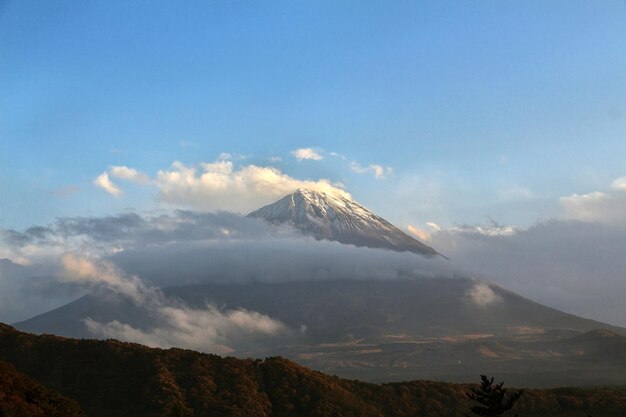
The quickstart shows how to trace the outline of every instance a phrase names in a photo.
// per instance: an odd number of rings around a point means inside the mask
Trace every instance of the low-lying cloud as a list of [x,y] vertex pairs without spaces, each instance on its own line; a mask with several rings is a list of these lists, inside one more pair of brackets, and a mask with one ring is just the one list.
[[539,223],[527,229],[510,229],[497,224],[492,231],[488,226],[474,227],[465,226],[433,233],[430,243],[451,259],[454,264],[474,275],[498,284],[538,302],[572,313],[622,326],[626,325],[626,306],[623,301],[626,296],[626,258],[623,251],[626,246],[626,229],[603,223],[572,220],[552,220]]
[[148,285],[136,276],[127,276],[110,262],[96,261],[71,253],[63,256],[61,263],[63,268],[58,275],[60,281],[73,283],[99,289],[109,290],[129,298],[138,306],[148,312],[156,324],[145,328],[134,327],[129,324],[113,321],[104,323],[88,318],[84,322],[90,332],[97,337],[104,337],[140,343],[156,347],[184,347],[206,352],[221,353],[230,353],[239,342],[261,336],[276,336],[288,332],[288,328],[281,322],[259,313],[240,309],[221,311],[215,306],[209,305],[202,309],[188,307],[179,300],[168,298],[158,288]]
[[479,282],[472,287],[467,291],[466,295],[471,302],[480,307],[487,307],[491,305],[503,301],[502,297],[495,292],[493,290],[487,283]]
[[[443,258],[429,259],[409,253],[400,253],[379,249],[360,248],[329,241],[319,241],[301,234],[291,227],[270,225],[261,220],[227,212],[201,213],[186,211],[176,211],[170,213],[148,216],[129,213],[116,216],[93,218],[86,217],[62,218],[49,225],[29,228],[24,231],[6,230],[2,232],[6,256],[14,260],[23,260],[27,271],[21,281],[21,291],[44,296],[54,291],[77,296],[84,293],[86,288],[102,286],[121,292],[132,298],[145,291],[144,285],[163,287],[220,282],[275,282],[336,279],[399,279],[418,276],[425,277],[452,276],[456,273]],[[57,279],[49,279],[60,266],[66,275],[56,275]],[[105,263],[84,262],[84,258],[99,259]],[[42,312],[32,305],[32,312]]]

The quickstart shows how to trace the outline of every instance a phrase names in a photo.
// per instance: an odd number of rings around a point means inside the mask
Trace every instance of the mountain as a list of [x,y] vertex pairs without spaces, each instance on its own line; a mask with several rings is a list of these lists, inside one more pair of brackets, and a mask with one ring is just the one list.
[[274,203],[263,207],[249,214],[248,217],[259,218],[274,224],[289,224],[302,232],[319,240],[323,239],[372,248],[383,248],[402,252],[406,251],[427,256],[439,255],[437,251],[408,235],[381,217],[376,215],[352,199],[346,194],[321,192],[304,189],[300,189],[295,192],[286,196]]
[[21,277],[24,272],[24,268],[22,265],[15,263],[10,260],[6,258],[2,258],[0,261],[0,278],[8,278]]
[[[446,381],[473,381],[480,372],[492,373],[518,385],[550,387],[567,385],[626,384],[626,345],[617,343],[621,338],[602,337],[606,331],[588,332],[603,328],[611,334],[626,335],[625,329],[571,315],[536,303],[502,288],[466,278],[407,278],[392,280],[331,279],[327,280],[271,283],[208,284],[167,288],[163,291],[168,297],[180,300],[190,307],[200,309],[210,304],[224,311],[243,309],[261,313],[281,322],[294,331],[287,336],[271,338],[261,343],[229,346],[237,356],[259,357],[281,355],[317,370],[345,377],[375,382],[384,382],[423,378]],[[93,337],[83,322],[87,317],[102,323],[117,321],[145,331],[159,326],[147,309],[119,296],[91,294],[65,306],[14,325],[21,330],[38,333],[51,333],[74,337]],[[492,294],[490,304],[475,299],[475,289]],[[582,341],[569,339],[586,334],[589,355],[581,355]],[[590,355],[594,352],[610,351],[611,356]]]
[[[0,323],[0,360],[8,362],[22,374],[75,400],[90,417],[167,417],[171,416],[260,417],[408,417],[412,416],[435,417],[460,417],[467,414],[470,404],[465,394],[470,389],[470,385],[417,381],[378,385],[343,379],[310,370],[286,359],[275,357],[262,360],[240,359],[204,354],[188,350],[174,349],[163,350],[117,341],[77,340],[48,335],[36,336],[20,332]],[[626,389],[612,388],[578,389],[572,387],[548,390],[527,389],[512,411],[522,416],[549,417],[581,417],[591,415],[610,417],[622,416],[626,405]],[[63,415],[68,416],[81,415],[71,412],[64,414],[43,414],[47,416]],[[0,367],[3,377],[5,368]]]

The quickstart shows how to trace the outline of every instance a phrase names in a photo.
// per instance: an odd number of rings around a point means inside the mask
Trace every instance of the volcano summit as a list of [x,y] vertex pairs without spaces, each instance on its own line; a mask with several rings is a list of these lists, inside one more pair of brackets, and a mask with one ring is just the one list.
[[430,257],[440,255],[436,250],[413,238],[381,217],[376,215],[345,194],[321,192],[305,189],[298,189],[297,191],[284,197],[272,204],[263,207],[249,214],[248,217],[263,219],[273,224],[289,224],[303,233],[319,240],[323,239],[372,248],[382,248],[402,252],[406,251]]

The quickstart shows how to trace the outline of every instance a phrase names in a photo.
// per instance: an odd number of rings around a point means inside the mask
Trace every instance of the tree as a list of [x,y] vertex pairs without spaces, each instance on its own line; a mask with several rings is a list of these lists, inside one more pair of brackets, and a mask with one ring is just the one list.
[[481,375],[481,385],[477,388],[471,388],[470,392],[465,393],[469,398],[477,403],[470,408],[471,412],[478,416],[485,417],[496,417],[501,415],[512,408],[523,392],[522,390],[514,392],[507,396],[507,389],[503,388],[504,382],[494,384],[494,378],[489,378],[485,375]]

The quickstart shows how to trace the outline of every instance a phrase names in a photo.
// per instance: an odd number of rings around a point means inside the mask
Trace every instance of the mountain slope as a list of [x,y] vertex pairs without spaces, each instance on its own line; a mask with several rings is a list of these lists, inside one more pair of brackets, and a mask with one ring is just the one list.
[[[76,400],[90,417],[165,417],[169,416],[270,417],[300,416],[305,417],[406,417],[419,415],[425,417],[464,416],[470,407],[466,395],[469,385],[418,381],[378,385],[337,378],[313,371],[281,358],[271,358],[264,360],[242,360],[177,349],[162,350],[116,341],[76,340],[47,335],[35,336],[19,332],[8,326],[0,324],[0,359],[11,363],[18,370]],[[600,415],[607,417],[622,416],[626,405],[626,389],[587,389],[527,390],[513,410],[521,415],[553,417]]]
[[249,214],[248,217],[263,219],[274,224],[289,224],[306,234],[314,237],[319,240],[324,239],[349,244],[374,248],[384,248],[402,252],[406,251],[427,256],[439,255],[434,249],[411,237],[384,219],[376,215],[345,195],[321,192],[304,189],[300,189],[272,204],[263,207]]
[[[612,339],[589,336],[598,342],[596,349],[611,349],[615,354],[599,361],[596,356],[580,356],[577,344],[559,342],[601,328],[625,335],[624,329],[568,314],[536,303],[496,286],[489,286],[495,301],[487,305],[477,304],[470,294],[477,285],[487,285],[470,279],[423,279],[385,281],[351,279],[276,283],[218,284],[168,288],[164,290],[167,295],[183,301],[189,307],[201,309],[208,303],[219,307],[224,311],[241,309],[258,312],[285,323],[293,332],[288,336],[271,338],[264,344],[230,345],[236,355],[258,357],[282,355],[315,369],[346,377],[378,382],[423,378],[451,381],[473,381],[479,372],[497,372],[512,383],[537,386],[608,384],[626,384],[626,366],[620,355],[626,357],[626,346],[607,346]],[[92,337],[82,320],[88,317],[103,324],[116,321],[144,330],[160,326],[151,319],[150,312],[126,299],[106,297],[93,294],[58,309],[15,325],[22,330],[39,333],[52,333],[74,337]]]

